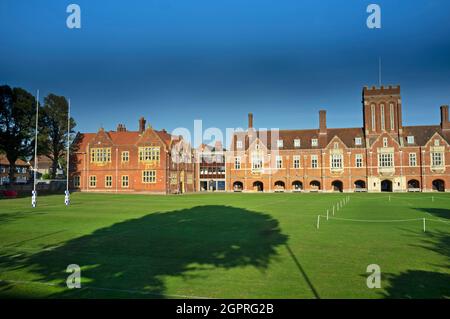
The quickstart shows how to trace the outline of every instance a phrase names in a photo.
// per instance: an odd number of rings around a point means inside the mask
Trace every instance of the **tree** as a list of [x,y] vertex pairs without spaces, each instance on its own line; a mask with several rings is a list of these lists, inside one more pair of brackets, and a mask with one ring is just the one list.
[[[59,161],[63,159],[64,155],[66,154],[67,142],[68,120],[67,122],[68,108],[68,102],[64,96],[58,96],[50,93],[44,100],[44,103],[42,115],[42,124],[41,137],[39,140],[41,144],[39,152],[48,157],[52,162],[51,177],[53,180],[56,176]],[[74,133],[73,128],[77,125],[72,117],[70,119],[70,133]]]
[[15,88],[11,89],[7,84],[0,87],[0,150],[5,153],[10,166],[9,175],[10,184],[15,181],[16,161],[20,158],[24,159],[32,154],[35,129],[35,117],[36,101],[34,96],[22,88]]

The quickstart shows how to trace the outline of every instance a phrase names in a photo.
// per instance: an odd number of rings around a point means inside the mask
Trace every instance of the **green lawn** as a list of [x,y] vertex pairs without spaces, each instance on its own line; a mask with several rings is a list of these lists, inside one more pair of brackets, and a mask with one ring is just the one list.
[[[335,203],[345,198],[345,194],[226,194],[197,194],[172,196],[134,195],[73,194],[71,207],[64,207],[63,196],[40,196],[38,208],[31,209],[30,198],[0,200],[0,297],[89,298],[166,298],[189,297],[225,298],[450,298],[450,194],[391,194],[391,202],[387,194],[350,194],[351,201],[335,214],[336,219],[321,218],[320,229],[316,229],[317,215],[324,215]],[[82,269],[82,289],[67,289],[65,285],[68,264],[79,264]],[[368,289],[366,283],[368,264],[379,264],[382,272],[381,289]],[[422,220],[399,222],[363,222],[358,220],[397,220],[427,218],[427,231],[423,232]]]

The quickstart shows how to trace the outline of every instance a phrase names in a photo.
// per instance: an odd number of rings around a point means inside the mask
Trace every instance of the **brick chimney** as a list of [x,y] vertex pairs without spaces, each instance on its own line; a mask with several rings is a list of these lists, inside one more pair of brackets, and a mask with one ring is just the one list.
[[119,123],[117,126],[117,132],[126,132],[126,128],[124,124]]
[[252,113],[248,113],[248,128],[253,128],[253,115]]
[[321,134],[325,134],[327,133],[326,116],[326,110],[320,110],[319,113],[319,133]]
[[144,117],[141,117],[139,120],[139,132],[142,133],[145,131],[145,127],[146,121]]
[[441,113],[441,128],[444,130],[450,129],[449,114],[449,107],[448,105],[444,105],[440,107]]

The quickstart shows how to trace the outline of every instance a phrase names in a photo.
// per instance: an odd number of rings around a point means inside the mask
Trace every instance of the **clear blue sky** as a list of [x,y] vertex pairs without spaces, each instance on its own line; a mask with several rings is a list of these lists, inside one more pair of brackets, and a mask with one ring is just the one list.
[[[221,0],[69,1],[44,1],[0,0],[0,83],[23,87],[33,92],[39,88],[42,95],[50,92],[71,97],[74,115],[80,131],[96,131],[101,125],[107,129],[115,129],[117,122],[125,123],[129,129],[136,129],[138,118],[143,114],[156,129],[165,128],[170,131],[177,127],[192,128],[194,119],[202,119],[204,127],[214,126],[221,128],[246,126],[247,112],[254,112],[256,127],[303,128],[318,127],[318,109],[328,109],[328,123],[330,127],[353,127],[362,125],[361,92],[363,86],[378,84],[378,56],[383,58],[383,84],[400,84],[402,88],[404,122],[410,125],[439,123],[439,105],[450,104],[450,0],[411,1],[313,0],[309,1],[289,0]],[[370,31],[366,26],[366,6],[371,3],[380,4],[382,11],[382,29]],[[81,6],[82,29],[72,31],[66,27],[66,5],[76,3]]]

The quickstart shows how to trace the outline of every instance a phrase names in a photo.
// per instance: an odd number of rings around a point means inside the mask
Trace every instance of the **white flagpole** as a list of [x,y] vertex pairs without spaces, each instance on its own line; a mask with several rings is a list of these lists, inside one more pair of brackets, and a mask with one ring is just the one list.
[[36,103],[36,111],[35,132],[35,140],[34,161],[34,173],[33,178],[34,178],[33,182],[32,201],[32,207],[36,207],[36,196],[37,198],[36,189],[36,178],[38,165],[37,150],[38,129],[38,121],[39,101],[39,89],[37,90]]
[[66,158],[67,156],[66,165],[66,189],[65,200],[65,204],[67,207],[70,203],[69,192],[69,175],[70,155],[70,107],[70,99],[68,99],[68,108],[67,125],[68,125],[67,132],[67,143]]

